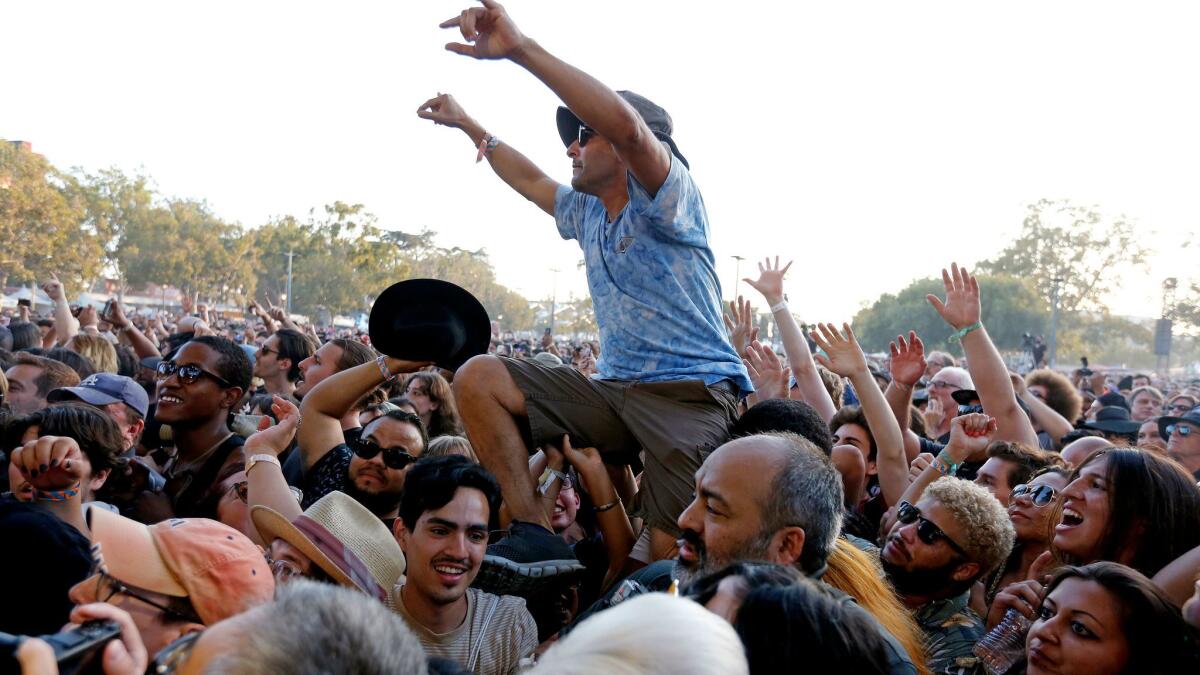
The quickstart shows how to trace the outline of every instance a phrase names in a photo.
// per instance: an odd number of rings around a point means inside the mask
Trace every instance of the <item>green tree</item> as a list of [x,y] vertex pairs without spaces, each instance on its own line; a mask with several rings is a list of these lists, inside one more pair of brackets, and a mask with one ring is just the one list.
[[[887,350],[888,342],[914,329],[930,349],[950,349],[948,338],[954,331],[938,315],[926,299],[929,294],[944,296],[944,287],[941,279],[926,278],[917,280],[896,294],[884,294],[870,306],[857,313],[853,320],[854,329],[864,348],[875,352]],[[1049,311],[1044,298],[1039,295],[1029,280],[999,275],[979,277],[981,296],[981,317],[994,341],[1000,349],[1021,349],[1023,333],[1044,334],[1048,325]]]
[[1150,253],[1132,220],[1123,215],[1108,217],[1096,207],[1075,205],[1067,200],[1042,200],[1030,205],[1019,236],[996,257],[978,264],[978,271],[1031,279],[1042,297],[1052,298],[1055,280],[1059,278],[1058,292],[1061,311],[1068,314],[1084,310],[1106,312],[1105,298],[1121,280],[1121,271],[1126,273],[1133,267],[1145,267]]
[[72,177],[59,171],[43,157],[18,144],[0,140],[0,286],[10,281],[29,283],[38,282],[52,272],[76,289],[87,287],[99,276],[104,264],[105,233],[85,224],[84,206]]

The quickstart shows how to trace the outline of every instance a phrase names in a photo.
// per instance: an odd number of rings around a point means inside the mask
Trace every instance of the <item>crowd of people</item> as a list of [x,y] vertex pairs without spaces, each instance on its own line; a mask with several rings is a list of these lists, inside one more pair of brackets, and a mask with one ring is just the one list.
[[771,312],[780,348],[759,341],[748,299],[722,307],[704,204],[665,110],[639,94],[610,89],[525,37],[500,5],[488,0],[443,24],[465,38],[446,49],[476,59],[509,59],[546,84],[563,102],[555,120],[573,170],[571,184],[561,186],[443,93],[421,105],[418,116],[461,131],[503,181],[555,219],[559,235],[581,245],[600,334],[597,341],[515,340],[494,327],[491,348],[457,368],[373,349],[369,335],[298,325],[281,309],[250,304],[247,318],[228,319],[197,305],[177,315],[128,313],[119,300],[73,312],[56,278],[42,285],[55,307],[43,318],[22,307],[0,331],[6,492],[0,503],[5,595],[0,624],[22,673],[69,672],[84,660],[104,673],[754,673],[1200,673],[1200,386],[1162,373],[1123,376],[1098,370],[1010,372],[980,318],[980,287],[967,269],[943,269],[944,293],[928,298],[962,353],[928,352],[918,334],[898,335],[883,362],[867,358],[849,325],[798,325],[784,286],[790,264],[768,257],[748,282]]

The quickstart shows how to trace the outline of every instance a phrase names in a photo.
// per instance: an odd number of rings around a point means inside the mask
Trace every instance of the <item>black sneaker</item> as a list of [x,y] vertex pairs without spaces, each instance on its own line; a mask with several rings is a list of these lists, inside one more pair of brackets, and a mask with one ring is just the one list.
[[564,581],[568,577],[581,573],[585,568],[575,556],[570,546],[558,535],[538,525],[513,520],[506,537],[488,547],[479,572],[472,586],[486,592],[498,595],[528,595],[554,582]]

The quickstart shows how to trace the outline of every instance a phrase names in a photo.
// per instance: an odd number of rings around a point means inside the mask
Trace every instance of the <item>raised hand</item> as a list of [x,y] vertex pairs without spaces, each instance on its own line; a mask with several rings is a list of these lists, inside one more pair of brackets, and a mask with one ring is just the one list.
[[781,399],[788,399],[788,385],[791,374],[790,368],[782,364],[778,357],[772,349],[755,340],[750,343],[746,351],[746,356],[743,360],[750,378],[755,388],[755,394],[760,401],[774,398]]
[[960,268],[953,262],[950,271],[943,269],[942,274],[946,296],[945,302],[934,295],[927,295],[927,299],[943,319],[957,331],[977,323],[980,319],[980,297],[979,288],[976,278],[968,273],[965,268]]
[[90,305],[84,305],[78,315],[78,320],[81,328],[96,327],[99,323],[97,310]]
[[889,345],[890,357],[890,372],[894,382],[911,387],[915,385],[923,375],[927,366],[923,343],[914,331],[910,331],[907,340],[902,335]]
[[260,423],[258,431],[248,437],[245,442],[245,452],[247,456],[258,453],[268,453],[275,456],[282,454],[290,445],[300,424],[300,413],[298,407],[292,403],[278,396],[273,396],[271,409],[279,422],[273,426],[269,417],[264,417]]
[[466,9],[457,17],[442,22],[438,27],[445,28],[458,27],[465,41],[470,44],[456,43],[449,43],[444,47],[449,51],[479,59],[496,59],[509,58],[526,45],[527,39],[520,31],[501,5],[493,0],[482,0],[482,7]]
[[792,260],[781,268],[778,255],[776,256],[773,265],[770,258],[766,258],[763,262],[758,264],[760,274],[758,280],[753,280],[747,277],[742,280],[763,295],[769,305],[775,305],[784,300],[783,283],[784,277],[792,264]]
[[731,343],[738,355],[744,358],[748,346],[757,336],[757,329],[753,324],[753,313],[750,303],[739,296],[736,301],[729,302],[729,314],[723,314],[722,318],[729,333]]
[[934,456],[929,453],[920,453],[911,463],[909,469],[909,482],[916,480],[932,463]]
[[55,274],[51,273],[48,279],[41,284],[41,288],[51,301],[56,303],[64,298],[64,292],[62,284]]
[[12,452],[10,460],[24,478],[36,491],[57,491],[69,488],[80,481],[84,473],[86,459],[83,455],[77,442],[73,438],[53,436],[43,436],[26,443]]
[[123,329],[129,327],[131,323],[125,314],[120,302],[117,298],[112,298],[111,301],[109,314],[104,318],[118,328]]
[[939,399],[935,397],[930,397],[925,408],[922,412],[922,416],[925,422],[927,431],[931,432],[940,427],[945,415],[945,411]]
[[460,129],[471,122],[470,118],[458,102],[449,94],[440,94],[426,101],[418,108],[417,115],[423,119],[427,119],[437,124]]
[[956,463],[961,463],[968,458],[982,454],[991,442],[997,429],[997,424],[995,419],[985,414],[979,413],[972,413],[955,417],[951,422],[950,438],[946,448]]
[[844,337],[831,323],[817,323],[817,331],[810,331],[810,337],[825,354],[817,354],[814,358],[823,366],[835,374],[847,377],[855,373],[868,370],[868,364],[851,328],[847,322],[843,324]]

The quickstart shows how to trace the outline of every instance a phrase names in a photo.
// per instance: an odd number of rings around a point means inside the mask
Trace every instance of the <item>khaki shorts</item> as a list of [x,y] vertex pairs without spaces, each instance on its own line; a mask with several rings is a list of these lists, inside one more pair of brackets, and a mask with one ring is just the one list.
[[706,386],[700,379],[650,383],[589,379],[571,366],[546,366],[530,360],[517,360],[501,357],[517,387],[524,393],[528,416],[527,441],[533,449],[548,443],[558,445],[564,434],[569,434],[573,447],[596,447],[609,464],[629,464],[644,450],[644,471],[632,516],[642,517],[649,526],[677,536],[679,532],[676,520],[693,498],[695,472],[712,451],[729,439],[729,428],[736,418],[737,400],[731,387]]

